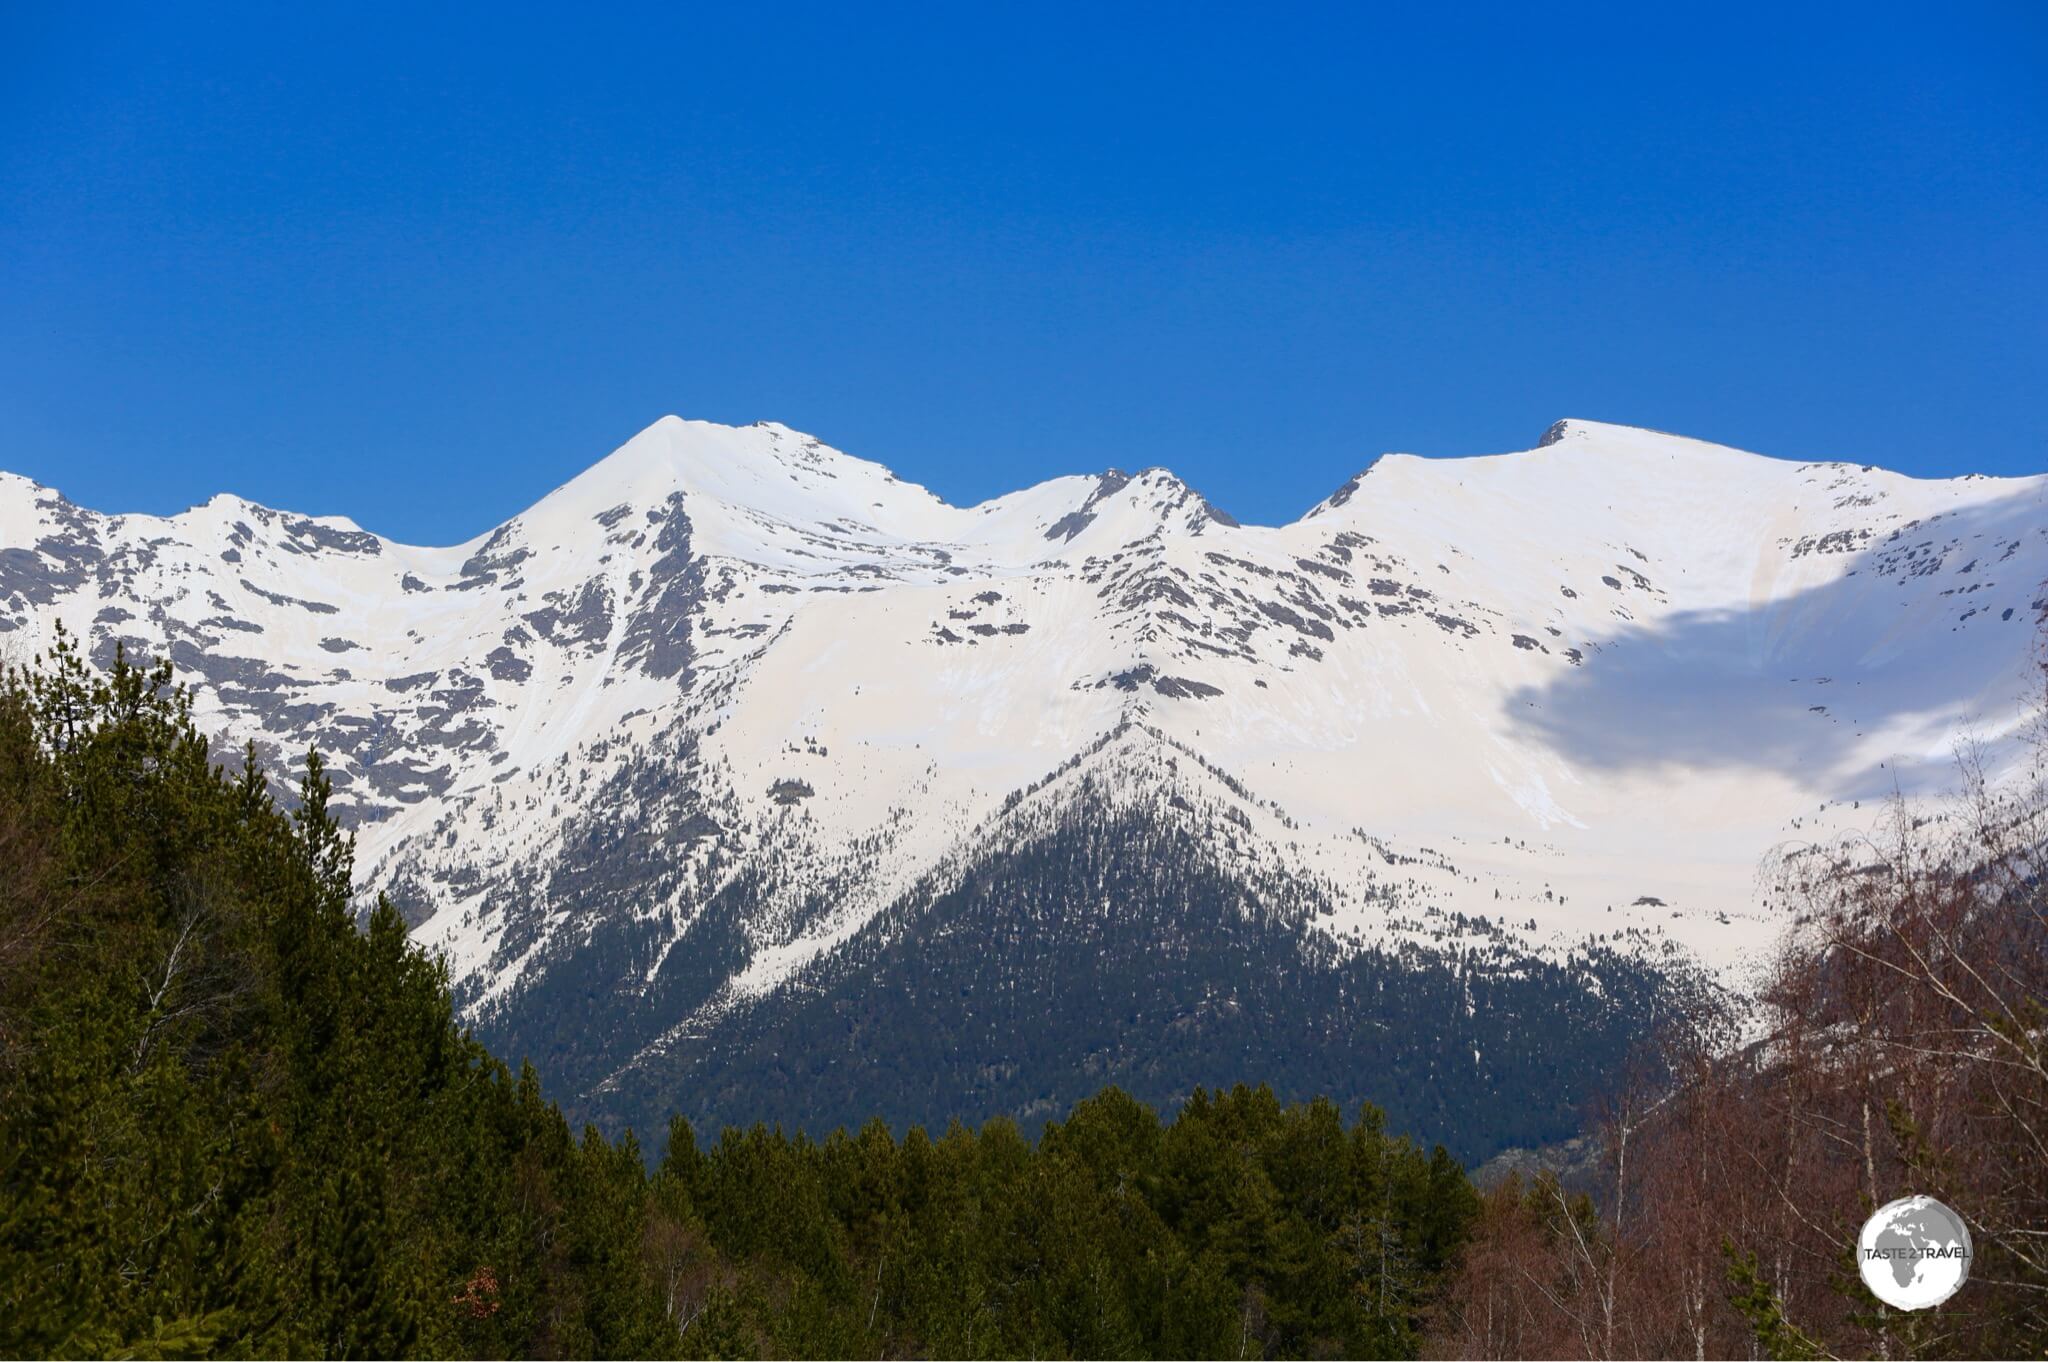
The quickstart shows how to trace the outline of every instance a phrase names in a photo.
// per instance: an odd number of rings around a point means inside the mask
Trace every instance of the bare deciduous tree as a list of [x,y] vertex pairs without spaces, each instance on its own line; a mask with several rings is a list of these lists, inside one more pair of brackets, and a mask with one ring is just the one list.
[[[1881,1358],[2016,1355],[2048,1338],[2048,830],[2048,685],[2043,688],[2029,759],[1992,777],[1979,750],[1960,753],[1958,794],[1941,804],[1894,795],[1874,832],[1782,852],[1769,871],[1772,896],[1792,913],[1792,927],[1759,995],[1758,1024],[1739,1045],[1668,1036],[1659,1081],[1625,1086],[1603,1126],[1608,1171],[1597,1216],[1551,1182],[1496,1191],[1438,1316],[1434,1351],[1474,1356],[1755,1356],[1767,1351]],[[1937,1310],[1905,1315],[1882,1306],[1860,1285],[1854,1255],[1858,1229],[1875,1207],[1907,1194],[1935,1195],[1966,1218],[1977,1250],[1968,1287]]]

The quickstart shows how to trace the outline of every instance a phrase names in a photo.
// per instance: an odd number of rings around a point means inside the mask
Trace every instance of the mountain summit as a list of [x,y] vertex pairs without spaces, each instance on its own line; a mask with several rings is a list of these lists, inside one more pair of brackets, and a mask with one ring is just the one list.
[[[2044,479],[1921,481],[1858,465],[1791,463],[1634,428],[1563,420],[1531,451],[1451,460],[1387,454],[1290,526],[1240,526],[1163,468],[1062,478],[966,508],[781,425],[730,427],[666,417],[520,515],[466,545],[429,549],[223,496],[172,518],[98,515],[26,480],[0,474],[0,648],[42,649],[60,623],[93,650],[169,655],[198,690],[196,714],[225,752],[253,738],[274,764],[318,745],[359,834],[365,894],[388,893],[447,964],[469,1016],[505,1050],[546,1054],[589,1110],[645,1125],[674,1108],[705,1118],[820,1120],[869,1109],[882,1082],[900,1120],[1038,1112],[1109,1077],[1163,1099],[1197,1082],[1276,1074],[1373,1097],[1468,1152],[1566,1127],[1577,1089],[1557,1074],[1573,1046],[1619,1046],[1684,989],[1740,987],[1740,968],[1782,925],[1755,883],[1766,850],[1868,817],[1857,802],[1945,778],[1959,734],[2007,760],[2048,561]],[[1512,1091],[1528,1117],[1512,1130],[1471,1124]]]

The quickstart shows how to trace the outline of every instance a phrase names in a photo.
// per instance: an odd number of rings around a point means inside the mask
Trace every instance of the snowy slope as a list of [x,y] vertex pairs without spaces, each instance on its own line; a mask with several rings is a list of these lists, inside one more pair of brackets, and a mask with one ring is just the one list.
[[514,1014],[551,974],[626,1002],[609,1063],[680,1042],[827,963],[903,903],[968,877],[1037,801],[1087,786],[1199,828],[1223,874],[1315,886],[1309,931],[1335,951],[1493,939],[1553,960],[1594,940],[1739,976],[1778,927],[1755,873],[1771,847],[1868,821],[1885,792],[1947,785],[1956,742],[1974,736],[2001,762],[2016,733],[2048,556],[2044,479],[1921,481],[1865,466],[1791,463],[1636,428],[1562,421],[1530,452],[1450,460],[1387,455],[1289,526],[1241,527],[1163,469],[1063,478],[966,509],[780,425],[728,428],[669,417],[489,535],[448,549],[401,546],[339,519],[294,517],[224,496],[176,517],[100,516],[22,479],[0,474],[0,649],[33,653],[60,623],[96,651],[167,652],[199,689],[201,720],[226,748],[254,736],[274,762],[314,744],[332,756],[369,889],[391,892],[479,1017]]

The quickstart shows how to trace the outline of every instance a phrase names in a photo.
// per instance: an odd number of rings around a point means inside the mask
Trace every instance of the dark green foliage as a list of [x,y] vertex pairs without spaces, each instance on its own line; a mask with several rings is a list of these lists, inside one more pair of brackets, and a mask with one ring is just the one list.
[[675,1244],[676,1314],[687,1350],[707,1355],[758,1350],[770,1355],[1113,1356],[1407,1356],[1415,1352],[1424,1311],[1479,1205],[1457,1165],[1387,1134],[1375,1109],[1348,1130],[1329,1102],[1284,1107],[1267,1088],[1197,1093],[1170,1122],[1114,1088],[1078,1104],[1066,1121],[1049,1123],[1035,1148],[1005,1119],[972,1131],[955,1124],[937,1141],[915,1127],[899,1142],[880,1121],[818,1142],[763,1126],[729,1131],[706,1153],[679,1120],[650,1186],[650,1226]]
[[[216,768],[165,668],[141,670],[120,659],[100,677],[63,642],[41,668],[0,683],[0,1354],[367,1355],[661,1350],[665,1321],[649,1291],[614,1289],[613,1264],[638,1265],[637,1203],[619,1218],[579,1213],[598,1204],[590,1186],[623,1156],[632,1166],[628,1202],[640,1195],[636,1151],[578,1151],[531,1079],[518,1084],[454,1023],[443,972],[407,944],[397,916],[381,905],[359,932],[349,914],[352,843],[326,816],[328,782],[311,758],[295,813],[275,809],[254,766],[232,775]],[[480,1273],[500,1283],[470,1307],[456,1303]]]
[[1376,1108],[1348,1128],[1330,1102],[1285,1106],[1266,1088],[1194,1093],[1172,1121],[1114,1088],[1080,1103],[1032,1144],[1010,1120],[897,1137],[879,1120],[817,1140],[756,1125],[701,1148],[688,1121],[675,1119],[653,1172],[633,1136],[574,1135],[530,1068],[510,1074],[456,1024],[443,971],[408,944],[397,912],[381,902],[359,928],[350,905],[351,841],[327,815],[328,783],[312,755],[293,811],[275,808],[252,757],[235,773],[216,767],[166,669],[93,672],[63,643],[47,662],[0,685],[0,1355],[645,1356],[1406,1355],[1478,1204],[1456,1163],[1391,1135]]
[[1728,1293],[1730,1304],[1748,1323],[1764,1356],[1798,1362],[1830,1356],[1823,1347],[1808,1337],[1786,1318],[1783,1303],[1767,1282],[1754,1254],[1737,1253],[1732,1243],[1724,1243],[1723,1252],[1727,1262]]

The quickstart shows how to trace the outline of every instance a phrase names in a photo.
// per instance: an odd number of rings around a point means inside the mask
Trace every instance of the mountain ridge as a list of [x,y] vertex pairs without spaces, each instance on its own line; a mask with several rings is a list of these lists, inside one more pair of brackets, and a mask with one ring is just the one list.
[[[1612,955],[1673,983],[1695,975],[1738,991],[1747,960],[1785,924],[1755,876],[1768,849],[1855,825],[1861,800],[1941,787],[1957,737],[1976,732],[2001,770],[2018,750],[2014,713],[2048,566],[2044,479],[1922,481],[1854,464],[1794,463],[1629,427],[1562,421],[1536,450],[1452,460],[1386,455],[1287,526],[1239,526],[1162,468],[1058,478],[965,508],[779,424],[734,427],[664,418],[518,515],[465,543],[433,549],[223,496],[175,517],[100,516],[20,479],[0,479],[0,648],[43,648],[60,623],[93,653],[167,654],[196,686],[196,713],[225,756],[251,738],[275,770],[317,744],[360,839],[364,894],[388,893],[448,968],[468,1015],[510,1050],[544,1042],[593,1105],[645,1054],[671,1086],[726,1062],[759,1018],[805,1016],[806,996],[871,997],[862,968],[913,968],[878,945],[942,902],[964,922],[1007,922],[953,898],[968,884],[1009,885],[1063,934],[1092,932],[1089,881],[1119,864],[1100,839],[1200,847],[1204,870],[1162,884],[1212,936],[1290,902],[1256,941],[1269,969],[1325,971],[1299,1000],[1409,976],[1421,998],[1477,960],[1504,979]],[[1241,975],[1190,941],[1183,954],[1223,973],[1144,995],[1148,1027]],[[987,988],[990,975],[964,956],[939,988]],[[1470,1050],[1533,1057],[1508,1036],[1474,1031]],[[1057,1055],[1018,1068],[1066,1091]],[[1126,907],[1171,936],[1172,903]],[[1245,1036],[1316,1034],[1272,1017]],[[1033,959],[1087,968],[1055,942]],[[1062,829],[1026,846],[1023,827]]]
[[[1048,488],[1081,485],[1161,473],[1207,502],[1208,497],[1164,464],[1148,464],[1129,472],[1114,466],[1097,471],[1059,474],[980,501],[957,506],[924,486],[900,477],[885,465],[837,449],[783,423],[766,419],[735,426],[667,413],[647,425],[612,452],[535,499],[531,504],[467,539],[444,545],[417,543],[371,530],[350,513],[297,513],[223,489],[199,504],[174,512],[92,512],[112,520],[181,521],[202,511],[220,508],[285,516],[344,531],[374,534],[387,546],[424,552],[450,551],[482,543],[506,524],[534,513],[553,497],[598,473],[615,460],[639,450],[650,435],[679,428],[717,432],[770,431],[815,446],[838,458],[877,470],[889,481],[954,511],[977,512],[1011,498]],[[1551,447],[1569,436],[1601,431],[1633,432],[1695,447],[1702,451],[1797,466],[1853,468],[1919,483],[1990,482],[2021,484],[2040,476],[1966,473],[1945,478],[1914,475],[1851,460],[1796,460],[1651,427],[1581,418],[1560,418],[1531,449],[1464,455],[1426,455],[1392,449],[1373,456],[1336,491],[1359,484],[1383,459],[1437,465],[1498,458],[1516,458]],[[0,468],[0,500],[25,493],[51,492],[75,506],[58,486]],[[1248,528],[1287,528],[1298,525],[1332,503],[1334,491],[1291,520],[1276,523],[1238,522]]]

